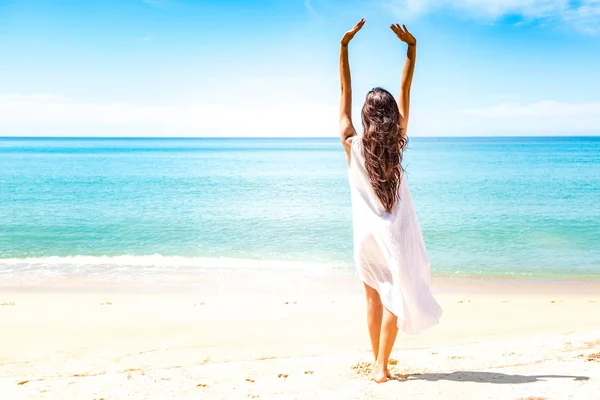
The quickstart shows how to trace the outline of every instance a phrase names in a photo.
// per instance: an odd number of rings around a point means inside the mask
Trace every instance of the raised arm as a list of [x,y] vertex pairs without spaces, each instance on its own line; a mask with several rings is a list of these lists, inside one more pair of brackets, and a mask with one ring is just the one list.
[[405,42],[408,46],[406,59],[403,71],[399,97],[398,99],[399,111],[402,117],[401,126],[403,131],[402,136],[403,143],[406,139],[406,132],[409,120],[410,98],[410,93],[415,65],[416,57],[416,40],[404,25],[395,24],[390,26],[392,30],[401,41]]
[[348,45],[356,33],[361,29],[365,22],[364,17],[349,31],[345,33],[340,43],[340,72],[341,90],[340,113],[340,138],[347,156],[348,164],[350,161],[350,150],[353,137],[357,134],[352,122],[352,98],[351,77],[348,56]]

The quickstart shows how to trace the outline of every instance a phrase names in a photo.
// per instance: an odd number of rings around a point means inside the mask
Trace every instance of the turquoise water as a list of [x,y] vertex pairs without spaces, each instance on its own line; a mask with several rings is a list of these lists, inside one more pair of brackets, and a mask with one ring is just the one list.
[[[119,273],[147,265],[200,267],[220,259],[288,261],[319,264],[352,270],[352,248],[349,192],[344,154],[337,139],[44,139],[0,138],[0,278],[30,274],[75,275]],[[407,176],[423,231],[434,274],[575,276],[600,278],[600,138],[413,138],[404,158]]]

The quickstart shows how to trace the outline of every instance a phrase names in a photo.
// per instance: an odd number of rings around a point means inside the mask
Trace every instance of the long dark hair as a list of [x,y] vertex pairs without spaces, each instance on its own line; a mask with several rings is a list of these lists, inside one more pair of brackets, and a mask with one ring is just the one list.
[[399,198],[399,191],[402,175],[402,158],[403,150],[406,145],[406,139],[400,124],[401,117],[397,103],[392,94],[381,88],[374,88],[367,95],[362,110],[362,116],[363,134],[362,139],[366,170],[367,170],[373,190],[387,212],[391,213]]

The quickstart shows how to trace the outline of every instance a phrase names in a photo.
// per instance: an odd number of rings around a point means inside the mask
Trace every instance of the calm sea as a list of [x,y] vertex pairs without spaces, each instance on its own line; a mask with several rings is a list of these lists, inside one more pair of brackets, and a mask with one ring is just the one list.
[[[165,273],[178,268],[240,268],[264,265],[289,267],[304,265],[353,271],[350,200],[345,157],[337,139],[50,139],[0,138],[0,279],[52,276],[116,276],[151,270]],[[413,138],[404,158],[407,176],[435,275],[547,276],[600,278],[600,138]]]

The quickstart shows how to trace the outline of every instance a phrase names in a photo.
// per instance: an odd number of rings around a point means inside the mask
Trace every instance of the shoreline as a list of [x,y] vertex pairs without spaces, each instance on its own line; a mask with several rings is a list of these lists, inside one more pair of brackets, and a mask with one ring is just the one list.
[[[16,258],[12,257],[0,257],[0,279],[9,275],[2,270],[13,271],[23,271],[30,276],[40,275],[64,277],[69,275],[69,270],[77,269],[79,274],[70,276],[79,278],[91,275],[103,277],[133,277],[158,275],[185,274],[197,277],[205,275],[226,275],[232,272],[244,273],[248,272],[321,276],[347,277],[355,274],[355,267],[352,261],[332,260],[328,261],[249,258],[217,256],[213,257],[197,256],[163,255],[157,253],[142,255],[99,255],[49,256]],[[472,271],[466,270],[451,273],[444,271],[444,267],[433,265],[430,270],[434,279],[461,279],[540,280],[587,280],[600,282],[600,263],[595,269],[560,271],[561,270],[540,271],[536,269],[524,272],[518,267],[484,271]]]
[[[258,286],[264,281],[275,280],[284,285],[311,287],[319,288],[333,283],[348,288],[361,286],[360,279],[354,270],[341,273],[329,273],[305,274],[300,271],[286,269],[278,270],[252,270],[208,271],[202,273],[182,274],[174,273],[143,276],[122,276],[117,278],[73,276],[45,277],[33,282],[15,278],[0,277],[0,293],[87,293],[91,292],[98,293],[108,292],[129,293],[168,294],[173,292],[192,293],[206,290],[210,291],[211,286],[222,287],[232,282],[244,281],[248,289]],[[431,287],[433,292],[446,293],[489,293],[542,294],[548,293],[575,294],[591,294],[600,293],[600,278],[576,277],[555,277],[456,275],[452,276],[432,274]]]

